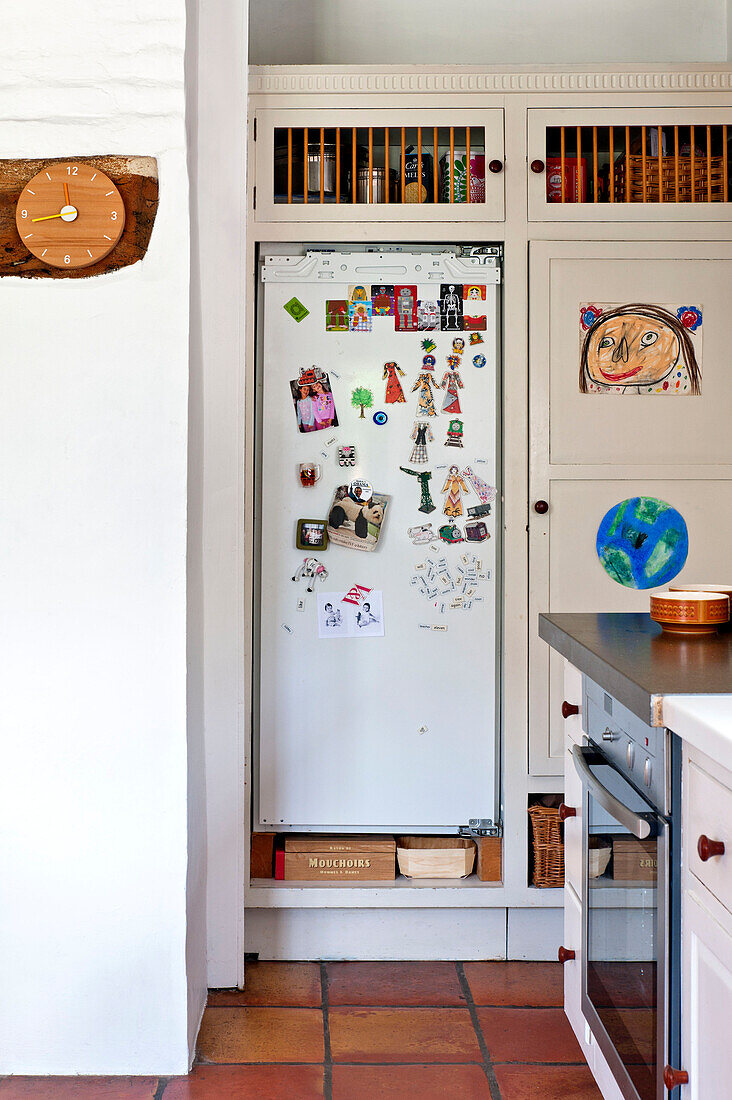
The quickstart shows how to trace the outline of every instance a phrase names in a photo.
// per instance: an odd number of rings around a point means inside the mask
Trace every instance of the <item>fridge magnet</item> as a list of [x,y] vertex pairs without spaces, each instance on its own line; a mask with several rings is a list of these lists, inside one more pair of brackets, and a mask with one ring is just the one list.
[[310,311],[295,296],[282,306],[288,313],[298,324],[308,316]]
[[411,392],[419,391],[416,413],[416,417],[428,417],[437,416],[432,388],[437,386],[436,380],[432,374],[423,371],[416,379]]
[[378,426],[382,426],[387,423],[388,419],[388,415],[383,411],[377,411],[372,418],[374,423]]
[[487,319],[485,315],[476,316],[465,314],[463,317],[463,330],[469,332],[479,332],[487,330]]
[[457,356],[462,356],[465,348],[465,340],[461,337],[457,337],[453,339],[452,345],[453,351]]
[[441,411],[452,414],[461,412],[459,396],[459,389],[464,388],[458,369],[453,369],[444,373],[441,386],[446,391]]
[[448,523],[439,528],[439,536],[442,541],[449,544],[456,544],[464,541],[459,528],[456,524],[450,524]]
[[485,524],[482,520],[471,520],[465,524],[465,537],[468,542],[481,542],[486,540],[490,537]]
[[400,470],[418,479],[421,492],[420,501],[418,508],[419,511],[428,514],[435,510],[435,506],[432,500],[429,489],[429,482],[431,478],[431,472],[427,471],[416,471],[400,466]]
[[348,302],[345,300],[326,300],[326,332],[346,332],[349,328]]
[[393,285],[383,285],[381,286],[372,286],[372,312],[373,316],[394,316],[394,289]]
[[689,547],[688,530],[682,515],[667,502],[653,497],[634,497],[619,502],[606,513],[599,525],[596,540],[597,555],[604,570],[614,581],[628,588],[646,589],[665,585],[676,577],[685,564]]
[[435,342],[430,338],[426,338],[421,341],[421,346],[422,350],[426,353],[431,353],[435,351],[437,346]]
[[411,437],[414,444],[409,460],[411,463],[420,465],[428,463],[427,442],[433,442],[434,437],[428,422],[424,421],[415,421]]
[[373,492],[367,501],[356,499],[349,494],[349,485],[341,485],[336,489],[328,518],[328,532],[329,542],[344,547],[366,551],[374,551],[380,539],[390,497],[384,494]]
[[419,545],[424,543],[428,543],[435,539],[436,535],[432,528],[432,523],[414,526],[407,529],[407,534],[414,545]]
[[417,285],[395,285],[395,331],[417,331]]
[[491,511],[491,504],[489,503],[468,507],[467,512],[468,516],[472,518],[477,518],[490,515]]
[[356,463],[356,450],[355,446],[349,445],[344,446],[339,446],[337,453],[337,461],[339,467],[353,467]]
[[422,369],[425,371],[433,371],[436,364],[436,360],[434,354],[428,354],[423,357],[422,364]]
[[351,604],[355,606],[359,606],[373,589],[356,584],[344,595],[341,602]]
[[459,284],[441,284],[440,291],[440,301],[441,327],[442,331],[462,331],[463,327],[463,286]]
[[313,487],[319,479],[321,475],[321,468],[319,464],[308,462],[299,464],[298,471],[300,482],[303,487]]
[[639,395],[652,394],[687,396],[701,394],[702,307],[698,305],[653,305],[640,303],[624,305],[582,303],[580,307],[580,355],[579,392]]
[[489,485],[473,471],[469,465],[462,470],[462,476],[468,479],[472,487],[482,504],[486,504],[495,500],[497,491],[494,487]]
[[351,401],[352,407],[360,409],[360,418],[365,418],[365,409],[372,408],[374,400],[372,391],[366,387],[360,386],[352,391]]
[[355,626],[354,637],[378,637],[384,635],[384,630],[381,592],[374,591],[355,613],[354,620]]
[[328,374],[314,365],[312,368],[300,368],[299,379],[290,381],[291,392],[299,431],[304,433],[317,431],[338,426],[338,422],[333,395]]
[[451,370],[455,370],[459,367],[461,360],[460,355],[456,354],[451,354],[446,357],[446,361],[448,366]]
[[445,445],[446,446],[463,448],[463,422],[459,419],[452,419],[449,423]]
[[347,611],[339,606],[338,593],[318,593],[317,601],[318,638],[327,638],[348,637],[350,633],[349,626],[349,616]]
[[313,557],[306,557],[293,576],[291,580],[297,582],[304,578],[308,581],[305,591],[312,592],[314,589],[314,584],[316,580],[322,582],[326,580],[328,576],[328,571],[323,564]]
[[460,474],[457,465],[452,465],[449,469],[442,491],[446,496],[443,509],[444,514],[449,517],[454,517],[463,515],[462,494],[470,491],[464,479]]
[[486,356],[482,354],[477,354],[472,358],[473,365],[477,368],[483,368],[486,364]]
[[440,315],[439,302],[436,300],[420,300],[417,304],[417,326],[419,331],[431,331],[440,329]]
[[322,551],[327,550],[328,536],[325,521],[307,519],[301,519],[297,520],[296,547],[301,550]]
[[373,489],[370,483],[360,478],[355,478],[348,485],[347,490],[349,498],[357,503],[367,503],[373,495]]
[[401,384],[399,380],[399,376],[404,376],[404,371],[400,368],[396,362],[391,361],[384,364],[383,379],[387,381],[385,397],[385,403],[405,403],[405,398]]
[[349,304],[349,331],[354,332],[368,332],[372,331],[372,307],[371,302],[356,302]]
[[296,602],[296,610],[299,612],[303,612],[306,610],[307,602],[305,596],[299,596]]
[[484,341],[480,331],[474,331],[470,333],[469,340],[469,344],[471,347],[479,345],[484,343]]
[[486,301],[486,285],[468,284],[464,284],[463,289],[463,297],[464,301]]

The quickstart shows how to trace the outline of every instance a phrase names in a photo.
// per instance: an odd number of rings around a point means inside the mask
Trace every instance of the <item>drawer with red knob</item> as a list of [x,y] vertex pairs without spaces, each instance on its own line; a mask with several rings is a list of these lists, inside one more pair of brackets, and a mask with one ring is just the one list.
[[727,909],[732,910],[732,790],[713,776],[694,760],[690,760],[687,773],[686,812],[682,817],[684,859],[691,871]]

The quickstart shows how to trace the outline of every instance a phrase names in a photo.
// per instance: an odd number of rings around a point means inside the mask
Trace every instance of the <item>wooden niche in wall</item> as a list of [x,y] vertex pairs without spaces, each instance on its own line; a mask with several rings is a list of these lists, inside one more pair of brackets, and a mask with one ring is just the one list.
[[[0,276],[55,278],[84,278],[109,273],[138,262],[147,252],[156,215],[159,195],[157,161],[155,157],[108,155],[104,156],[0,160]],[[115,247],[100,261],[81,268],[67,270],[46,264],[27,250],[18,232],[16,224],[16,205],[23,188],[40,171],[49,164],[72,161],[78,164],[84,164],[97,168],[110,178],[120,193],[125,209],[124,229]]]

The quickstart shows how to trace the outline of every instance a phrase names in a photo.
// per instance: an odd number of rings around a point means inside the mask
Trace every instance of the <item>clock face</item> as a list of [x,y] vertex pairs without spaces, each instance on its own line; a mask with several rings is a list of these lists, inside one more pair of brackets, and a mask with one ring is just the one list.
[[71,269],[88,266],[104,258],[117,244],[124,228],[125,211],[121,195],[107,175],[88,164],[52,162],[27,183],[20,195],[16,209],[16,224],[23,243],[35,256],[52,266]]

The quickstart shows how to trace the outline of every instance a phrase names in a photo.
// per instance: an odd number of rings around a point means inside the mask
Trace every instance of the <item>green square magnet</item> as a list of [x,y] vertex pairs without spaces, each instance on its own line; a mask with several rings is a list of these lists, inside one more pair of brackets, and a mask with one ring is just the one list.
[[292,297],[283,307],[297,323],[301,322],[311,312],[296,297]]

